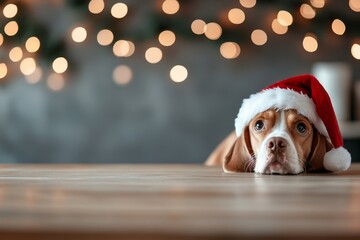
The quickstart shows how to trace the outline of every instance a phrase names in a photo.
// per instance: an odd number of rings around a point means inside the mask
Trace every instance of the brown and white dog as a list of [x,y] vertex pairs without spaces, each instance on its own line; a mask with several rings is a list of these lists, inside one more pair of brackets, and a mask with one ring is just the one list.
[[329,171],[334,172],[343,171],[349,168],[351,161],[351,155],[343,146],[343,140],[330,99],[326,91],[314,76],[308,75],[301,75],[277,82],[244,100],[235,121],[235,133],[230,134],[215,150],[208,158],[205,165],[222,165],[225,172],[241,172],[252,171],[262,174],[297,174],[303,172],[317,172]]
[[259,114],[246,126],[240,136],[236,137],[235,132],[231,133],[214,151],[209,157],[205,164],[209,166],[222,165],[225,172],[253,172],[264,174],[297,174],[303,172],[314,172],[325,171],[323,164],[323,158],[326,152],[330,150],[333,146],[313,126],[307,118],[297,113],[297,110],[280,110],[270,109]]

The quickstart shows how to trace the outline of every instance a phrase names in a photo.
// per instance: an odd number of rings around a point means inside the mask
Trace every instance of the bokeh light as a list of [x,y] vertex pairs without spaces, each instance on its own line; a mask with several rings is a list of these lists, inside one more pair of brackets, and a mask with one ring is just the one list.
[[207,24],[205,28],[205,35],[208,39],[212,40],[216,40],[220,38],[222,34],[222,30],[221,26],[217,23],[213,22],[211,22]]
[[0,46],[3,44],[4,40],[4,38],[2,34],[0,32]]
[[188,75],[188,71],[187,70],[184,66],[180,65],[175,65],[170,71],[170,77],[172,81],[177,82],[182,82],[186,79]]
[[288,12],[284,10],[280,10],[282,11],[279,11],[277,15],[277,19],[280,24],[284,26],[289,26],[293,23],[293,19],[292,15]]
[[153,64],[158,63],[162,58],[162,54],[163,56],[161,49],[160,49],[156,47],[152,47],[148,49],[147,49],[145,53],[145,58],[148,62]]
[[162,4],[162,11],[163,9],[164,13],[169,14],[169,15],[174,14],[178,12],[180,8],[180,5],[178,1],[176,0],[165,0]]
[[349,0],[349,5],[350,9],[354,11],[355,12],[360,12],[360,0]]
[[35,84],[39,82],[41,80],[43,73],[42,69],[40,67],[36,67],[35,71],[31,74],[26,76],[27,83],[28,82],[32,84]]
[[87,36],[87,32],[85,28],[83,27],[78,27],[74,28],[71,35],[74,42],[80,43],[81,42],[85,41],[85,40]]
[[176,40],[176,36],[175,35],[172,31],[168,30],[164,30],[166,31],[162,31],[159,35],[158,39],[161,45],[166,46],[170,46],[174,44]]
[[251,35],[251,39],[254,44],[260,46],[260,45],[264,45],[267,41],[267,35],[263,30],[257,29],[253,31]]
[[133,42],[131,41],[127,41],[129,46],[129,50],[127,54],[126,53],[125,57],[129,57],[134,54],[135,50],[135,46]]
[[59,57],[57,58],[53,61],[52,66],[53,70],[57,73],[63,73],[67,70],[68,66],[68,61],[63,57]]
[[113,72],[113,78],[115,82],[116,83],[120,85],[124,85],[129,83],[132,79],[133,75],[131,68],[125,65],[120,65],[116,67]]
[[236,24],[240,24],[244,22],[245,20],[245,14],[241,9],[237,8],[235,8],[231,9],[228,13],[228,18],[231,23]]
[[63,89],[65,85],[65,80],[63,76],[63,75],[57,73],[53,73],[51,74],[50,74],[47,80],[47,84],[50,89],[54,91],[59,91]]
[[283,25],[279,23],[278,19],[274,19],[272,23],[272,29],[275,33],[280,35],[284,34],[288,31],[288,27]]
[[29,75],[35,72],[37,65],[36,67],[36,63],[34,59],[30,57],[23,59],[20,64],[20,71],[25,75]]
[[11,18],[15,17],[18,11],[18,7],[14,4],[10,3],[12,4],[8,4],[4,7],[3,11],[3,15],[7,18]]
[[98,14],[102,12],[104,10],[105,4],[103,0],[91,0],[88,5],[88,8],[90,12],[94,14]]
[[316,37],[314,35],[310,34],[306,34],[306,35],[303,40],[303,48],[308,52],[314,52],[316,51],[318,47],[318,43]]
[[335,19],[332,23],[331,27],[332,27],[333,32],[338,35],[343,35],[346,29],[346,27],[344,23],[344,22],[339,19]]
[[16,21],[11,21],[9,22],[5,25],[4,30],[5,34],[9,36],[13,36],[17,34],[19,30],[19,27]]
[[113,52],[115,56],[120,57],[128,57],[132,55],[135,51],[135,46],[133,42],[125,40],[119,40],[114,44],[113,48]]
[[325,5],[325,0],[310,0],[311,5],[316,8],[323,8]]
[[5,78],[8,72],[8,69],[6,64],[4,63],[0,63],[0,79],[1,79]]
[[352,45],[351,49],[351,53],[354,58],[358,60],[360,60],[360,44],[358,44],[356,43]]
[[255,6],[256,4],[256,0],[239,0],[240,4],[244,7],[247,8],[251,8]]
[[11,61],[15,62],[19,62],[22,58],[23,56],[23,52],[21,48],[19,47],[15,47],[11,49],[9,53],[9,57]]
[[26,48],[28,52],[32,53],[38,51],[40,47],[40,41],[37,37],[33,36],[33,37],[28,38],[25,44],[25,48]]
[[306,4],[302,4],[300,8],[300,14],[306,19],[312,19],[316,16],[316,12],[315,11],[310,5]]
[[192,31],[194,34],[201,35],[205,33],[206,24],[203,20],[199,19],[197,19],[192,22],[191,27]]
[[114,34],[108,29],[103,29],[99,31],[97,35],[97,40],[99,44],[103,46],[107,46],[111,44],[113,42],[114,38]]
[[220,52],[223,57],[227,59],[232,59],[236,58],[240,55],[240,51],[241,51],[240,47],[237,43],[233,42],[224,42],[220,47]]
[[124,57],[129,53],[130,49],[130,47],[128,41],[124,40],[119,40],[114,44],[113,49],[113,51],[114,55],[120,57]]
[[122,3],[116,3],[112,6],[111,10],[111,14],[113,17],[118,19],[123,18],[127,15],[128,11],[128,8],[126,4]]

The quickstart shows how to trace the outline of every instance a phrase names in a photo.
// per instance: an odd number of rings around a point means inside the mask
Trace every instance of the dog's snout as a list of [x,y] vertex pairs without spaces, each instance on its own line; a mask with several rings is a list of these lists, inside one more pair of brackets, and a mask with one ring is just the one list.
[[287,146],[287,142],[284,138],[278,137],[274,137],[270,139],[269,140],[267,144],[267,148],[273,152],[281,152],[285,151],[285,150]]

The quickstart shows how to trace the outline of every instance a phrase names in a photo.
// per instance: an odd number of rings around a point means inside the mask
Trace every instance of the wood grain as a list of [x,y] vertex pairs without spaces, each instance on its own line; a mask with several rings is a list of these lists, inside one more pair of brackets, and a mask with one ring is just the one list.
[[295,239],[360,239],[360,164],[353,164],[349,171],[337,174],[304,174],[295,176],[259,175],[252,173],[239,173],[235,174],[223,173],[222,169],[197,165],[0,165],[0,239],[154,239],[236,239],[240,237],[254,239],[290,238]]

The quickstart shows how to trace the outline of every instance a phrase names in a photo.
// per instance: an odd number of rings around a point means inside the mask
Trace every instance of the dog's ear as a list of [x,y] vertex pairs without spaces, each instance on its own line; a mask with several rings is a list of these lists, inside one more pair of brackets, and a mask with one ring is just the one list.
[[242,135],[237,138],[228,152],[223,163],[223,168],[225,172],[240,172],[253,171],[255,160],[252,159],[253,151],[251,147],[249,128],[247,126],[243,131]]
[[325,154],[333,148],[332,144],[327,140],[325,136],[321,135],[316,129],[317,128],[313,128],[314,130],[312,148],[308,160],[306,164],[306,171],[310,173],[313,172],[328,172],[324,167],[323,163]]

